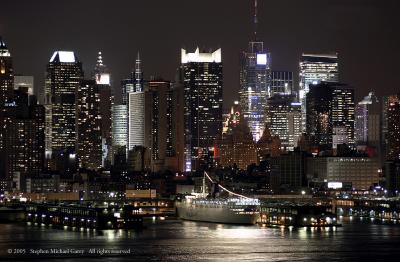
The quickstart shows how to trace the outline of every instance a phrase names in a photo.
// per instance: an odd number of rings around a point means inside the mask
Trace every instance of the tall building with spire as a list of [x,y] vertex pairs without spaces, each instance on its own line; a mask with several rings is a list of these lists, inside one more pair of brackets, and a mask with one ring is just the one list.
[[258,141],[261,137],[263,133],[265,125],[265,111],[267,99],[270,95],[270,91],[269,89],[271,77],[271,67],[270,53],[267,52],[264,47],[264,42],[259,40],[257,36],[257,26],[258,22],[257,13],[257,0],[254,0],[254,34],[253,38],[249,43],[248,50],[242,52],[240,62],[240,88],[239,92],[240,102],[244,118],[247,122],[254,140]]
[[128,118],[128,134],[127,149],[128,151],[134,149],[135,146],[145,146],[145,130],[146,126],[145,119],[145,95],[143,75],[142,68],[142,64],[139,51],[135,62],[135,69],[133,75],[133,90],[126,90],[127,94]]
[[13,68],[12,57],[6,45],[1,36],[0,37],[0,106],[4,106],[4,103],[6,103],[8,99],[12,97],[13,93],[14,77]]
[[68,172],[73,171],[76,166],[76,98],[76,93],[83,78],[83,72],[81,63],[76,56],[74,52],[70,51],[55,51],[52,56],[47,66],[45,85],[46,128],[46,156],[50,164],[49,168]]
[[101,131],[102,158],[102,166],[105,167],[109,166],[110,164],[112,141],[112,107],[114,103],[114,93],[111,84],[111,75],[108,68],[103,61],[103,56],[101,52],[98,52],[97,62],[94,71],[94,79],[96,83],[96,89],[99,94],[99,113],[101,117],[101,123],[100,127]]

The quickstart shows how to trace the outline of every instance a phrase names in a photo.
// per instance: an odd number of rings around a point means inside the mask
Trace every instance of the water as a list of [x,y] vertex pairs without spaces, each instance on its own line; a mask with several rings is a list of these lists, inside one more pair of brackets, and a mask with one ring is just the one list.
[[[21,224],[0,224],[0,258],[8,260],[32,260],[43,261],[48,257],[66,258],[62,261],[76,261],[78,258],[83,261],[98,261],[100,257],[107,261],[244,261],[374,261],[386,261],[400,255],[400,225],[379,225],[357,221],[348,221],[343,223],[343,227],[314,229],[306,228],[293,229],[275,228],[261,228],[257,226],[232,226],[216,224],[174,220],[157,222],[140,231],[110,230],[98,232],[92,230],[68,229],[57,229],[50,227]],[[47,251],[53,248],[59,250],[72,250],[76,252],[83,249],[84,254],[7,254],[16,252]],[[127,252],[127,254],[100,254],[103,249],[116,252]],[[95,253],[90,254],[88,250],[96,248]]]

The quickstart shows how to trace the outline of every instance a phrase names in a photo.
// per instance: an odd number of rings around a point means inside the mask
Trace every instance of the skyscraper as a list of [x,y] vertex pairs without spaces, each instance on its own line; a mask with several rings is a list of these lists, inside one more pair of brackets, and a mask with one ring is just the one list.
[[380,145],[381,137],[381,107],[380,103],[374,93],[370,92],[366,97],[356,105],[355,110],[355,141],[357,145],[366,145],[374,147],[378,150]]
[[102,166],[102,116],[100,110],[100,106],[102,102],[100,98],[100,91],[101,85],[97,85],[95,80],[83,80],[78,89],[77,96],[77,109],[76,113],[77,119],[77,155],[79,167],[94,170],[99,170]]
[[313,145],[318,147],[322,150],[328,150],[332,149],[333,143],[333,132],[334,128],[342,127],[346,129],[347,139],[349,145],[354,145],[354,89],[344,84],[328,82],[322,82],[316,85],[310,85],[310,90],[307,96],[307,134],[311,136]]
[[4,106],[4,103],[7,102],[8,98],[12,97],[13,93],[13,87],[14,89],[13,83],[14,79],[13,70],[12,58],[10,53],[6,45],[1,36],[0,37],[0,106]]
[[146,129],[147,133],[145,134],[146,140],[146,147],[150,150],[151,158],[151,163],[150,163],[152,171],[156,172],[162,170],[166,165],[167,158],[175,155],[173,143],[173,127],[172,129],[173,121],[172,94],[171,83],[162,79],[156,79],[148,81],[148,90],[146,90],[145,102],[146,104],[146,122],[150,123],[151,127]]
[[112,126],[113,148],[120,147],[126,147],[127,145],[127,125],[128,127],[127,120],[127,106],[123,104],[121,105],[113,105],[112,110]]
[[72,171],[76,162],[76,154],[75,150],[76,142],[76,92],[83,78],[82,64],[78,60],[74,52],[68,51],[56,51],[52,56],[47,67],[45,86],[46,127],[46,156],[50,160],[50,168],[65,171]]
[[395,95],[388,96],[387,121],[387,131],[386,138],[387,142],[386,149],[386,160],[396,160],[400,159],[400,120],[399,122],[400,116],[400,94]]
[[107,67],[103,62],[103,57],[101,52],[99,52],[96,64],[94,71],[94,76],[96,83],[96,88],[99,94],[100,103],[99,104],[99,112],[101,116],[101,125],[102,163],[103,167],[109,166],[110,162],[112,141],[112,123],[111,114],[112,106],[114,102],[114,98],[113,91],[111,85],[111,79],[109,71]]
[[145,129],[149,127],[145,120],[145,90],[142,70],[141,65],[141,60],[138,52],[135,64],[135,69],[132,75],[133,79],[133,90],[126,90],[127,94],[128,120],[127,151],[133,150],[136,145],[137,146],[145,147]]
[[145,146],[145,124],[146,126],[145,117],[145,91],[136,91],[128,93],[128,151],[133,149],[136,146]]
[[270,64],[270,53],[267,53],[264,47],[264,42],[260,41],[257,36],[257,0],[254,0],[254,34],[253,38],[249,43],[248,50],[242,52],[240,60],[240,88],[239,92],[240,102],[244,118],[247,122],[252,134],[254,140],[257,141],[261,138],[265,124],[265,114],[266,100],[270,94],[270,89],[269,91],[271,77]]
[[302,128],[304,132],[306,128],[306,119],[307,115],[306,108],[306,96],[309,91],[310,84],[317,84],[322,81],[337,82],[339,81],[338,56],[337,54],[309,54],[303,53],[299,65],[299,76],[300,80],[299,87],[299,100],[302,105]]
[[1,130],[0,167],[0,179],[12,180],[14,175],[18,174],[21,176],[30,176],[39,175],[44,166],[45,147],[44,140],[45,109],[42,105],[38,105],[36,97],[28,95],[28,88],[21,88],[13,91],[14,95],[8,99],[9,101],[0,112],[0,120],[3,124]]
[[267,100],[266,117],[266,123],[268,126],[272,135],[280,137],[282,149],[292,151],[297,145],[298,140],[301,135],[301,111],[300,104],[295,101],[295,96],[282,94],[277,93],[273,96]]
[[214,142],[217,136],[221,134],[222,126],[222,91],[223,81],[221,55],[221,48],[211,53],[201,53],[198,47],[194,53],[187,53],[185,49],[181,49],[181,71],[184,87],[184,98],[185,154],[185,171],[196,170],[201,169],[201,164],[211,164],[214,156]]

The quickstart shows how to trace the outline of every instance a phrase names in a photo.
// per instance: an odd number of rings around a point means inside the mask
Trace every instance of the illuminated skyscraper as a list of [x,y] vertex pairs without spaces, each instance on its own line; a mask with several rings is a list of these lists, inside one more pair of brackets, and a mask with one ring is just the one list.
[[280,138],[281,142],[281,146],[283,150],[287,150],[292,151],[297,145],[298,140],[301,135],[301,111],[300,104],[295,101],[295,95],[276,94],[267,100],[266,121],[272,135]]
[[141,65],[141,60],[138,52],[135,64],[135,70],[132,75],[133,79],[133,85],[128,87],[133,87],[133,90],[126,89],[127,97],[128,119],[127,151],[134,149],[135,146],[145,147],[145,131],[148,127],[148,122],[146,126],[145,115],[145,90],[142,70]]
[[[307,96],[307,134],[311,136],[313,145],[318,147],[322,150],[332,150],[333,142],[334,129],[341,127],[346,129],[347,141],[349,145],[354,145],[354,89],[344,84],[328,82],[322,82],[316,85],[310,85],[310,90]],[[341,130],[340,133],[344,133]]]
[[337,54],[309,54],[303,53],[301,60],[299,64],[299,81],[300,79],[299,88],[299,100],[302,105],[302,128],[304,132],[306,128],[306,119],[307,115],[306,108],[306,96],[309,91],[310,84],[317,84],[321,82],[321,81],[338,82],[339,80],[338,58]]
[[355,108],[355,141],[357,145],[366,145],[374,147],[379,150],[379,148],[381,138],[381,106],[377,98],[373,92],[370,92],[368,96],[364,97],[364,99],[357,104]]
[[128,127],[127,120],[127,106],[123,104],[121,105],[113,105],[112,110],[112,131],[113,143],[113,147],[126,147],[127,145],[127,125]]
[[13,93],[13,87],[14,89],[13,83],[14,79],[13,70],[12,58],[10,53],[4,41],[3,41],[1,35],[0,37],[0,106],[4,106],[4,103],[7,102],[8,98],[11,98]]
[[137,92],[132,92],[128,93],[128,150],[132,150],[136,146],[145,146],[145,91],[139,91]]
[[194,53],[188,53],[183,48],[181,51],[181,72],[184,85],[184,98],[185,154],[185,171],[199,170],[201,164],[205,164],[210,165],[214,156],[214,140],[221,134],[222,128],[222,93],[223,81],[221,55],[221,48],[211,53],[201,53],[197,47]]
[[254,0],[254,35],[253,40],[249,42],[248,51],[242,51],[240,63],[240,88],[239,92],[240,102],[244,118],[247,122],[252,134],[254,140],[257,141],[261,138],[265,125],[265,116],[266,100],[270,95],[270,82],[271,78],[270,61],[270,53],[267,53],[264,47],[264,42],[260,41],[257,37],[257,0]]
[[111,85],[111,79],[109,71],[107,67],[103,62],[102,52],[99,52],[97,61],[94,72],[94,76],[96,83],[96,89],[99,94],[99,98],[100,102],[99,105],[100,109],[99,113],[101,116],[101,125],[102,163],[103,167],[109,166],[109,160],[111,155],[112,137],[112,125],[111,114],[112,106],[114,102],[114,98],[113,91]]
[[100,110],[101,101],[100,98],[100,93],[101,85],[97,85],[95,80],[84,80],[80,85],[77,94],[77,155],[79,167],[94,170],[100,169],[102,166],[102,129],[101,131],[102,117]]
[[74,53],[70,51],[56,51],[52,56],[47,67],[45,86],[46,127],[46,157],[53,160],[50,168],[65,171],[73,171],[76,155],[75,149],[76,145],[76,93],[83,78],[82,64],[78,60]]
[[386,114],[387,118],[387,128],[386,139],[387,143],[386,148],[386,160],[396,160],[400,159],[400,120],[399,122],[400,116],[400,94],[388,96],[387,101],[388,101],[387,106],[387,110]]

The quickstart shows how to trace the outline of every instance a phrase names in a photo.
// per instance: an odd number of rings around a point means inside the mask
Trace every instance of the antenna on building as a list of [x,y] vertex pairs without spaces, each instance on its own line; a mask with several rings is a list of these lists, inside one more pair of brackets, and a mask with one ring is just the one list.
[[257,26],[258,22],[257,15],[257,0],[254,0],[254,22],[253,20],[254,24],[254,39],[256,42],[257,38]]

